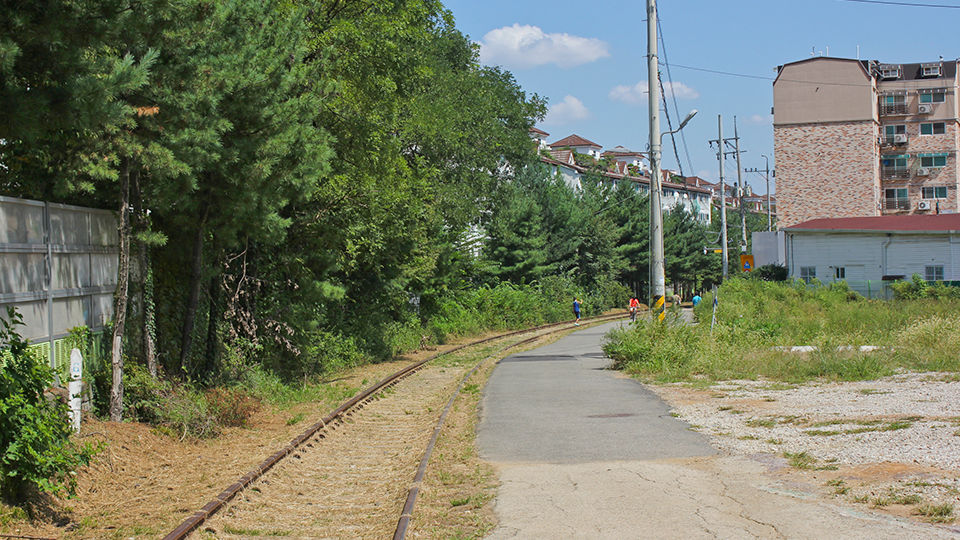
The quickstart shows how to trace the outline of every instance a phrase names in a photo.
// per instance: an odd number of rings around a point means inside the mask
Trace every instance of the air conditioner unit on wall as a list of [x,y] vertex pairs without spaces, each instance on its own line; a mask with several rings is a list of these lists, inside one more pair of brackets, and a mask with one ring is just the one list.
[[929,168],[918,168],[917,171],[917,175],[920,176],[927,176],[931,173]]
[[931,208],[931,202],[929,201],[920,201],[918,204],[918,210],[930,210]]
[[920,104],[918,108],[918,113],[921,114],[929,114],[933,112],[933,105],[929,104]]
[[895,134],[894,137],[894,143],[897,144],[903,143],[907,143],[907,135],[905,134]]

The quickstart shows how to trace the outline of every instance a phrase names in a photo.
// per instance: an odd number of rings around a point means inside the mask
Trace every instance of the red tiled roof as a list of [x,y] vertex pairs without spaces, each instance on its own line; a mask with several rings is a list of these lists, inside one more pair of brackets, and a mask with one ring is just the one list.
[[552,147],[562,147],[566,146],[575,147],[581,147],[585,146],[594,147],[598,149],[602,148],[601,146],[583,138],[575,134],[574,134],[548,145]]
[[530,132],[545,136],[549,136],[549,133],[546,132],[535,127],[531,127],[529,130]]
[[550,153],[557,161],[564,163],[568,165],[574,165],[576,164],[575,160],[573,156],[573,151],[569,150],[551,150]]
[[604,156],[608,155],[633,156],[644,157],[646,156],[642,153],[631,150],[621,146],[617,146],[614,149],[603,152]]
[[894,232],[937,232],[960,231],[960,214],[933,214],[931,215],[900,215],[842,218],[815,219],[784,229],[788,231],[805,230],[861,231]]

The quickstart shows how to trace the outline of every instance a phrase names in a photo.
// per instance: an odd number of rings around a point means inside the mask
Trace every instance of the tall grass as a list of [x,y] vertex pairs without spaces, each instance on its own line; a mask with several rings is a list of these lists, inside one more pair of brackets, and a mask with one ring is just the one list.
[[[643,322],[609,333],[604,343],[604,351],[614,359],[620,369],[656,381],[746,379],[764,378],[792,382],[816,379],[841,380],[867,380],[892,374],[899,369],[922,371],[960,371],[960,305],[947,299],[931,299],[883,301],[865,299],[842,283],[808,286],[802,282],[780,283],[731,279],[720,288],[716,312],[716,324],[711,328],[713,297],[709,293],[695,311],[700,325],[667,325]],[[806,353],[786,352],[780,347],[813,346],[816,350]],[[880,346],[880,351],[859,352],[862,345]]]

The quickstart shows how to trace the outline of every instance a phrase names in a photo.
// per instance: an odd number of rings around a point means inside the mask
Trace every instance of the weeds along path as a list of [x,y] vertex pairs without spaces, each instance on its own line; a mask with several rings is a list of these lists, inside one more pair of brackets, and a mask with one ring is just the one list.
[[241,494],[227,507],[211,518],[193,537],[200,538],[213,533],[216,538],[237,539],[267,535],[281,535],[285,537],[334,538],[392,538],[409,487],[422,455],[446,401],[471,366],[449,364],[441,365],[431,364],[386,390],[380,397],[347,415],[343,424],[328,427]]

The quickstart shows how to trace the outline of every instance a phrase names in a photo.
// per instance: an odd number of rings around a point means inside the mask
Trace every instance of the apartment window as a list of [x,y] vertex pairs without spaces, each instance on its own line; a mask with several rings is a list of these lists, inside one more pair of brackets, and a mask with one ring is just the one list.
[[938,122],[936,123],[920,123],[920,135],[936,135],[945,133],[945,122]]
[[946,167],[947,154],[920,154],[920,167],[928,168]]
[[880,113],[885,115],[900,114],[907,114],[907,109],[904,95],[888,95],[884,96],[881,96],[880,101],[881,109]]
[[[891,145],[900,142],[906,142],[906,125],[886,125],[884,128],[884,144]],[[898,134],[902,137],[897,137]]]
[[835,279],[841,280],[845,279],[845,267],[836,267],[835,270]]
[[883,179],[901,179],[909,177],[909,171],[907,163],[909,157],[905,155],[891,155],[882,157],[881,164],[881,172]]
[[816,279],[816,266],[808,266],[806,267],[800,267],[800,278],[807,283],[809,283],[814,279]]
[[885,194],[884,209],[889,210],[908,210],[910,206],[909,203],[908,192],[907,188],[890,188],[885,190]]
[[940,64],[922,64],[922,77],[937,77],[941,75],[941,68]]
[[925,266],[925,281],[944,281],[944,265],[932,265],[930,266]]
[[936,187],[922,187],[922,199],[947,199],[947,186],[938,186]]
[[920,103],[941,103],[945,102],[945,93],[941,92],[934,93],[928,93],[920,94]]
[[882,65],[879,67],[880,73],[882,78],[889,79],[894,79],[900,77],[900,65]]

